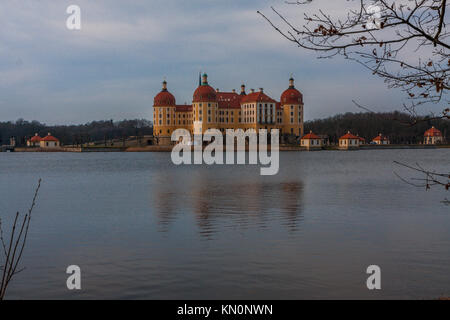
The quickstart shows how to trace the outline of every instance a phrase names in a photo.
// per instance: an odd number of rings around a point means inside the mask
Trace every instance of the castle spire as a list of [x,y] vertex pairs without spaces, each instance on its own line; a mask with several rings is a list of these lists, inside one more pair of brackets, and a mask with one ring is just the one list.
[[294,84],[294,79],[291,75],[291,78],[289,80],[289,88],[294,88],[295,87]]
[[245,88],[246,88],[245,84],[242,84],[241,87],[241,93],[239,94],[243,95],[246,95]]
[[202,77],[202,85],[208,85],[207,77],[208,79],[208,77],[206,73],[204,73]]

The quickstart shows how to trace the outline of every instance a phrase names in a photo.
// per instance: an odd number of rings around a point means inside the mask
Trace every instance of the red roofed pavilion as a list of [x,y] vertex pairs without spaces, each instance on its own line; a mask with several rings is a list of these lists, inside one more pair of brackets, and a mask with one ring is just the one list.
[[50,134],[52,133],[48,133],[48,135],[40,139],[40,147],[43,148],[48,148],[59,147],[60,145],[60,140],[55,137]]
[[315,149],[320,149],[322,146],[322,139],[317,135],[310,131],[311,132],[305,135],[301,138],[301,146],[307,148],[308,150]]
[[424,144],[440,144],[444,143],[444,138],[442,132],[434,127],[433,125],[432,128],[428,129],[424,134]]
[[352,134],[348,130],[347,134],[344,135],[339,138],[339,149],[343,149],[347,150],[350,149],[359,148],[360,140],[360,138],[359,137]]

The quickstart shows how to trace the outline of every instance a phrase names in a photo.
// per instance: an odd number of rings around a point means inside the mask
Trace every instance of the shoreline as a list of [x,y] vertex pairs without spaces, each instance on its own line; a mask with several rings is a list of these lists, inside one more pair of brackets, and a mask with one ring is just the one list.
[[[20,147],[14,148],[13,152],[70,152],[74,153],[97,152],[171,152],[173,147],[172,145],[164,146],[154,146],[136,147],[72,147],[48,148],[40,148]],[[299,146],[293,146],[285,145],[279,147],[279,151],[285,152],[322,151],[346,151],[369,150],[378,150],[401,149],[433,149],[450,148],[450,145],[364,145],[354,149],[346,150],[339,149],[337,146],[326,146],[319,149],[307,150],[306,148]],[[270,151],[270,144],[267,149]],[[222,151],[226,151],[225,146]],[[249,151],[248,146],[245,151]]]

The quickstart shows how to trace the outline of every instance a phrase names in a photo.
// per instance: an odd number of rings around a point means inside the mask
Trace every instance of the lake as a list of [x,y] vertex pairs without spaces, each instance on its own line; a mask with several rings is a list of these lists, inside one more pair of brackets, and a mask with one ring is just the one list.
[[[450,206],[441,203],[450,193],[439,186],[427,191],[402,182],[393,172],[410,179],[418,174],[394,164],[394,160],[412,164],[417,162],[427,168],[449,172],[450,149],[362,150],[358,151],[280,152],[280,172],[274,176],[261,176],[256,165],[211,166],[203,165],[172,165],[169,153],[0,153],[0,217],[7,228],[15,211],[25,212],[30,204],[38,179],[42,177],[42,185],[34,213],[22,265],[27,268],[14,279],[6,295],[8,299],[337,299],[345,298],[368,299],[431,299],[450,295]],[[66,286],[68,265],[80,265],[82,276],[82,291],[69,291]],[[366,269],[370,264],[381,267],[381,290],[368,290]]]

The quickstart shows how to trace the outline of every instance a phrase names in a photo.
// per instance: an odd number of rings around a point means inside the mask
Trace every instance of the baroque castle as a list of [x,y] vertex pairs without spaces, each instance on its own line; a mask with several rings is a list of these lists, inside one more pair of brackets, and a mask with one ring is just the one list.
[[242,91],[238,94],[234,89],[231,93],[214,90],[208,83],[208,76],[204,73],[193,95],[192,105],[177,105],[175,98],[167,89],[167,81],[163,82],[162,91],[157,94],[154,99],[153,111],[154,134],[158,144],[170,144],[172,131],[183,128],[187,130],[192,134],[202,134],[209,129],[220,129],[223,133],[227,129],[253,129],[257,131],[261,129],[280,129],[280,135],[289,135],[297,137],[303,136],[304,127],[303,122],[303,95],[295,88],[293,77],[289,81],[289,86],[281,95],[279,102],[266,95],[261,87],[256,93],[252,88],[250,93],[246,94],[245,85],[240,86]]

